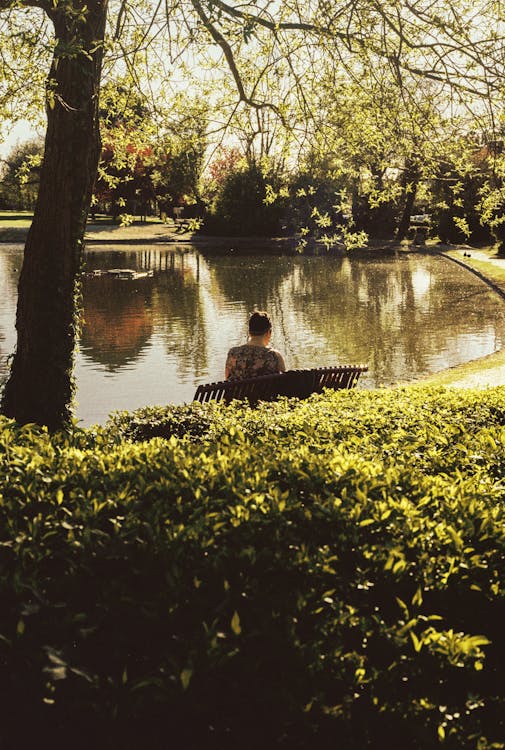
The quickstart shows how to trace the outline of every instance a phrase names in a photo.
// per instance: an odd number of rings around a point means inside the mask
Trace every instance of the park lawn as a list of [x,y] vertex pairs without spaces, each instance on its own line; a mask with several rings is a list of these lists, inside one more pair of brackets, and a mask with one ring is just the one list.
[[[0,242],[7,243],[24,243],[33,218],[33,212],[13,211],[0,211]],[[93,233],[106,232],[110,231],[116,234],[128,234],[128,228],[122,227],[109,216],[101,214],[97,214],[93,220],[89,217],[87,228],[89,232]],[[162,224],[157,217],[149,217],[148,221],[144,223],[136,220],[131,224],[134,230],[138,227],[144,231],[150,225],[158,225]]]
[[196,404],[145,409],[116,416],[107,427],[52,436],[35,426],[19,428],[4,419],[0,424],[0,673],[4,690],[0,745],[28,748],[26,732],[34,730],[53,747],[101,747],[160,749],[168,746],[216,750],[264,748],[378,750],[389,748],[467,750],[504,748],[505,710],[503,621],[505,616],[505,388],[485,392],[419,387],[325,393],[303,401],[285,399],[253,409],[243,405]]
[[[468,246],[458,247],[445,252],[444,254],[456,257],[477,270],[498,284],[505,283],[505,257],[497,255],[496,247],[492,245],[474,248]],[[482,255],[487,256],[487,260],[481,257]],[[466,252],[467,256],[460,257]]]
[[[29,228],[33,219],[33,211],[22,211],[0,210],[0,230],[24,228]],[[118,226],[117,222],[113,221],[112,217],[104,214],[96,214],[93,221],[89,215],[88,225],[111,225]],[[160,224],[160,219],[152,215],[145,224]],[[140,222],[134,221],[135,224]]]
[[445,386],[450,386],[454,384],[459,384],[464,385],[464,381],[472,382],[475,377],[481,376],[483,381],[487,382],[492,386],[496,386],[505,384],[505,348],[481,358],[434,373],[419,381],[421,385]]
[[[96,225],[108,225],[119,228],[122,228],[118,220],[114,221],[112,216],[104,214],[96,214],[93,219],[91,213],[88,216],[88,229]],[[142,221],[137,217],[134,218],[133,225],[137,225],[146,226],[150,224],[158,224],[163,223],[158,216],[148,216],[146,221]]]
[[0,213],[0,230],[10,229],[27,228],[30,226],[33,218],[33,212],[29,211],[12,211],[2,210]]

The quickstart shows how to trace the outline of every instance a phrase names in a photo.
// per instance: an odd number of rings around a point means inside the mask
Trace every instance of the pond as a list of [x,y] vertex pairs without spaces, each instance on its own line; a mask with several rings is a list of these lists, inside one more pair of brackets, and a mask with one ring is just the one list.
[[[84,324],[76,360],[77,416],[83,425],[105,422],[110,411],[136,408],[148,404],[181,403],[192,399],[197,384],[222,379],[227,348],[245,341],[248,314],[255,308],[268,310],[273,320],[273,345],[284,353],[288,369],[351,363],[368,363],[370,371],[359,383],[365,388],[411,380],[499,350],[505,340],[505,303],[476,276],[440,256],[404,254],[385,256],[304,257],[252,255],[214,255],[184,246],[159,246],[118,248],[99,246],[86,250],[86,271],[120,268],[153,270],[153,275],[138,279],[121,279],[100,275],[83,277]],[[16,290],[22,255],[22,246],[0,246],[0,381],[7,373],[7,359],[14,349]]]

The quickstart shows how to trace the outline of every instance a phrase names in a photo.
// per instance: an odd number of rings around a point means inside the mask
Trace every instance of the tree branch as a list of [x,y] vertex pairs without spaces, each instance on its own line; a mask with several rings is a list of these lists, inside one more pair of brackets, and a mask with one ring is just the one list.
[[286,124],[283,116],[279,109],[274,104],[267,102],[259,102],[247,95],[240,73],[237,66],[231,45],[211,21],[205,12],[201,4],[200,0],[191,0],[193,6],[204,26],[212,38],[219,46],[222,50],[238,91],[240,100],[252,107],[256,109],[268,108],[275,112],[280,118],[284,124]]
[[[305,32],[322,39],[342,41],[352,53],[353,41],[362,50],[368,50],[381,57],[392,61],[396,69],[436,81],[448,83],[462,91],[479,94],[477,86],[490,82],[486,75],[490,72],[486,65],[483,52],[493,41],[496,47],[498,40],[491,37],[473,42],[463,21],[455,12],[453,6],[449,3],[449,9],[453,14],[453,22],[445,21],[433,10],[420,10],[416,3],[406,0],[405,7],[418,22],[428,24],[433,34],[443,33],[444,37],[431,41],[428,35],[420,41],[409,37],[404,27],[408,22],[402,17],[397,7],[395,20],[379,0],[372,0],[368,6],[389,30],[398,47],[394,54],[388,53],[389,40],[383,29],[381,44],[374,40],[368,21],[364,26],[362,21],[360,33],[352,30],[353,19],[360,7],[356,0],[350,0],[328,19],[328,25],[298,21],[278,21],[231,6],[224,0],[213,0],[212,5],[231,18],[263,27],[274,33],[284,30]],[[403,49],[435,56],[434,63],[425,69],[406,60],[401,53]],[[467,84],[457,81],[458,59],[460,65],[462,59],[466,59],[484,71],[483,75],[465,76]],[[346,28],[342,30],[335,28],[335,21],[344,17],[348,13]],[[456,59],[449,68],[446,59],[455,55]]]
[[[241,11],[229,5],[222,0],[213,0],[213,4],[229,16],[237,18],[243,21],[253,21],[253,23],[273,31],[286,30],[298,30],[313,33],[319,36],[342,39],[347,41],[352,34],[345,32],[341,32],[319,25],[301,21],[283,22],[278,22],[267,19],[262,16]],[[335,15],[332,20],[343,13]],[[346,10],[348,6],[343,9]]]

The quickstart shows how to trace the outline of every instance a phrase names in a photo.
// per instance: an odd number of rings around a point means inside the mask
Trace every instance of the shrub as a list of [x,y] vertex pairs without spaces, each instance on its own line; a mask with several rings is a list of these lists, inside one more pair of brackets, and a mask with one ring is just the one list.
[[55,746],[133,748],[317,747],[376,748],[498,748],[504,735],[504,692],[502,688],[505,538],[504,509],[505,389],[480,393],[412,388],[387,391],[327,393],[302,402],[285,400],[252,410],[237,403],[228,407],[193,405],[152,412],[171,436],[138,443],[125,442],[124,435],[145,436],[148,412],[120,417],[107,430],[51,439],[44,431],[3,421],[0,436],[0,665],[4,718],[0,729],[6,747],[27,747],[28,723]]
[[275,176],[266,178],[258,166],[252,165],[236,169],[227,175],[214,202],[211,210],[205,221],[205,232],[212,234],[221,234],[227,236],[271,236],[279,234],[281,218],[283,210],[278,204],[269,205],[265,203],[267,184],[275,180]]
[[127,440],[139,442],[157,437],[169,438],[173,436],[180,437],[187,435],[194,437],[201,437],[209,433],[211,426],[215,423],[219,410],[215,403],[200,404],[195,402],[189,405],[170,405],[163,407],[145,407],[137,410],[132,413],[123,411],[114,413],[108,423],[106,432],[115,440]]

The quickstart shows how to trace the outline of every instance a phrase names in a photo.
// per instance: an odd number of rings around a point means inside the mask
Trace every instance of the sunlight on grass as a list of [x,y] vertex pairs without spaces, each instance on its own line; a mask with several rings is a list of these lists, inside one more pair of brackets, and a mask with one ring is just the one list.
[[0,212],[0,229],[21,228],[29,227],[33,218],[33,212],[27,211],[9,211],[5,210]]

